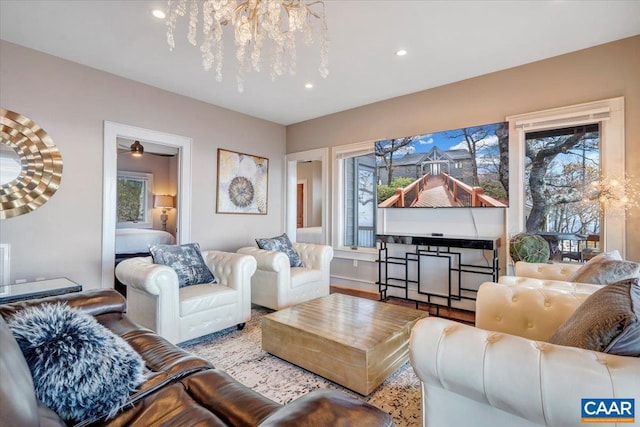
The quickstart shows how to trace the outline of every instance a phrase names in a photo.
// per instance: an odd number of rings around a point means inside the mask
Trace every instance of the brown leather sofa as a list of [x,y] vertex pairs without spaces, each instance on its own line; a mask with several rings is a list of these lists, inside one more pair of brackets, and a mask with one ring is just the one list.
[[312,392],[284,406],[270,400],[244,386],[206,361],[175,346],[153,332],[131,322],[125,314],[125,299],[114,290],[96,290],[16,303],[0,306],[0,424],[25,427],[32,426],[65,426],[64,421],[54,412],[38,401],[29,369],[19,347],[5,321],[12,314],[28,306],[50,302],[64,301],[91,314],[102,324],[129,343],[142,357],[151,373],[146,381],[114,418],[107,420],[84,420],[79,425],[138,426],[307,426],[394,426],[391,416],[371,405],[334,390],[320,390]]

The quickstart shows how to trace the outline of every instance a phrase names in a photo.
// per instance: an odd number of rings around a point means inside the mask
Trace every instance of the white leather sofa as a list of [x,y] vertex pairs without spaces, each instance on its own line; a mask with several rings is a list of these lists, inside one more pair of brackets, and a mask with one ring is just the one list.
[[333,250],[330,246],[305,243],[294,242],[293,246],[301,257],[304,267],[290,267],[290,261],[286,254],[276,251],[269,251],[254,247],[239,248],[238,253],[254,257],[257,262],[257,269],[251,280],[251,303],[277,310],[330,294],[330,264],[333,257]]
[[256,269],[256,262],[253,257],[232,253],[217,251],[202,251],[203,259],[217,280],[217,284],[192,285],[180,288],[178,284],[178,277],[173,269],[164,265],[154,264],[151,257],[130,258],[118,264],[115,274],[118,279],[127,286],[127,315],[137,323],[154,331],[173,343],[179,343],[233,326],[243,327],[251,317],[251,295],[250,280]]
[[[637,403],[640,396],[640,359],[614,355],[551,344],[544,342],[598,286],[551,280],[518,277],[501,279],[502,283],[484,283],[479,288],[476,310],[476,327],[434,317],[423,319],[413,328],[410,340],[410,360],[422,384],[422,406],[423,426],[436,427],[459,426],[581,426],[581,398],[635,397]],[[558,275],[562,266],[556,266]],[[609,427],[616,424],[598,424]]]
[[531,278],[547,280],[567,281],[571,275],[585,264],[573,263],[531,263],[520,261],[515,263],[514,276],[502,276],[505,277],[512,277]]

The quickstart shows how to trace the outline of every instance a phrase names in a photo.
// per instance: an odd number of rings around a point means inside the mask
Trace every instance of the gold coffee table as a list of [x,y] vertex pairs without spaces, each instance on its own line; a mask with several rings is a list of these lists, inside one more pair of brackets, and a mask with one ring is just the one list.
[[363,395],[368,395],[390,375],[408,360],[408,343],[411,329],[418,320],[428,316],[426,312],[376,301],[340,294],[330,295],[265,315],[262,326],[262,347],[265,351],[326,378]]

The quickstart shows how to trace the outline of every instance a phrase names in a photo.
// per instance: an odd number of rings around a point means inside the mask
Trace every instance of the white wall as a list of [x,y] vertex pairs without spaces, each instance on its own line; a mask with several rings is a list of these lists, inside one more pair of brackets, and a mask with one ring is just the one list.
[[[119,77],[6,42],[0,40],[0,106],[27,116],[47,131],[61,152],[63,160],[63,174],[60,188],[44,206],[28,214],[0,221],[0,242],[11,244],[11,280],[66,276],[82,284],[87,289],[100,287],[101,274],[103,125],[106,120],[193,138],[192,189],[192,239],[205,248],[234,251],[239,247],[252,244],[255,237],[275,235],[283,232],[283,166],[285,150],[285,130],[284,126],[251,117]],[[232,215],[215,213],[217,151],[219,147],[269,158],[269,203],[267,215]]]

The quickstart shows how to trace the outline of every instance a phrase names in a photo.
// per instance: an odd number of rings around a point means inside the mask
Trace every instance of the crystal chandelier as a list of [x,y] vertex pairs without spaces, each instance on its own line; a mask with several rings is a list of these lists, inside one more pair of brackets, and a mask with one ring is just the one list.
[[631,176],[625,176],[614,177],[602,175],[598,181],[594,181],[589,185],[585,199],[588,200],[598,200],[609,214],[620,215],[640,207],[640,183]]
[[[320,29],[320,57],[319,73],[325,79],[328,74],[328,48],[327,31],[323,1],[287,0],[168,0],[167,41],[172,51],[175,46],[174,32],[178,16],[185,16],[188,8],[189,21],[188,41],[196,47],[196,35],[200,9],[202,10],[202,31],[203,39],[200,47],[204,69],[209,71],[215,63],[216,81],[222,81],[223,42],[223,27],[230,23],[235,35],[236,55],[238,65],[236,78],[239,92],[244,92],[244,74],[252,68],[259,73],[261,67],[263,46],[266,38],[273,42],[274,52],[271,62],[271,74],[272,80],[288,71],[293,75],[296,67],[296,32],[303,32],[306,45],[313,43],[313,24],[318,22]],[[249,46],[253,47],[249,54]]]

